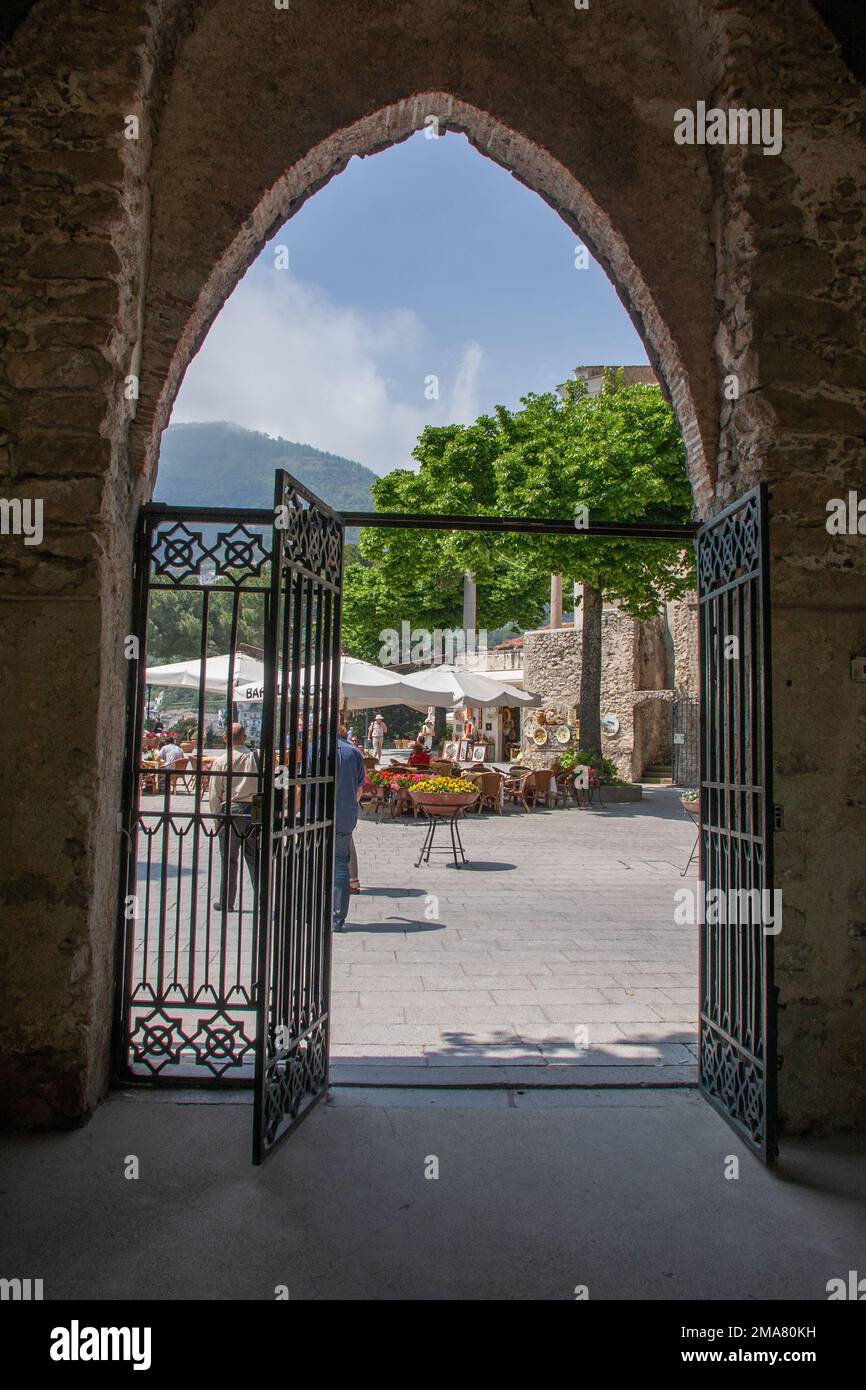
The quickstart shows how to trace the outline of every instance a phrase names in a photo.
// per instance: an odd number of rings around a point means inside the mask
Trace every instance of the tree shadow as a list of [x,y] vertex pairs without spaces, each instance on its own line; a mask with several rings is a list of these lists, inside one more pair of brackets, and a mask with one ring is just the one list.
[[362,922],[346,920],[343,930],[339,935],[345,935],[355,932],[364,932],[377,934],[416,933],[447,930],[447,923],[439,921],[432,921],[395,917],[367,923]]

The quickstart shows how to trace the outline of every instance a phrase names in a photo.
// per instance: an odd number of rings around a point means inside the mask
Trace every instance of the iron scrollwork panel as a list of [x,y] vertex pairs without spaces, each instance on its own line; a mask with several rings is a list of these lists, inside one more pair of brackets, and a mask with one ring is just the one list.
[[[115,1076],[126,1081],[252,1082],[257,1015],[255,998],[257,833],[248,815],[232,816],[227,808],[237,779],[231,768],[216,784],[222,794],[213,805],[211,763],[218,754],[206,737],[218,706],[229,729],[235,712],[235,675],[243,658],[240,637],[262,641],[270,580],[270,532],[257,513],[220,514],[204,509],[149,506],[142,509],[135,554],[133,631],[138,643],[136,659],[130,663],[122,812],[122,864],[118,920],[113,1058]],[[196,731],[182,761],[155,768],[145,757],[149,650],[156,666],[198,661],[199,679],[191,682],[186,702],[194,708]],[[210,663],[218,655],[225,663],[225,685],[215,692]],[[237,867],[233,903],[227,898],[232,859]],[[183,648],[167,656],[173,642]]]
[[707,1097],[767,1163],[776,1155],[776,1035],[773,945],[772,772],[769,601],[766,493],[757,487],[700,529],[697,538],[700,644],[701,761],[700,802],[700,1085]]
[[258,972],[259,983],[253,1158],[259,1164],[324,1093],[328,1083],[330,966],[336,791],[336,749],[339,717],[341,597],[344,529],[338,516],[283,471],[277,474],[270,615],[265,647],[266,688],[263,712],[262,759],[275,773],[264,794]]

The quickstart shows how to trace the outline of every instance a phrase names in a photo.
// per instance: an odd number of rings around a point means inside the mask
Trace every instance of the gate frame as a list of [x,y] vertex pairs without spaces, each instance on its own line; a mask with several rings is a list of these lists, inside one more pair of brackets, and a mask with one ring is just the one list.
[[[720,836],[729,826],[711,826],[708,802],[709,769],[704,762],[704,735],[710,723],[702,718],[709,693],[705,689],[705,608],[717,595],[733,590],[747,581],[733,579],[711,591],[706,600],[702,592],[699,548],[703,537],[724,526],[735,514],[753,503],[757,510],[758,532],[755,594],[760,632],[759,650],[750,654],[761,663],[751,688],[760,698],[762,718],[759,729],[762,781],[760,792],[763,856],[762,891],[774,891],[773,721],[772,698],[771,583],[769,540],[769,487],[766,481],[749,490],[701,525],[696,536],[699,633],[700,838],[699,873],[704,920],[700,925],[699,992],[699,1087],[704,1098],[726,1121],[742,1141],[768,1166],[778,1157],[778,988],[775,983],[775,937],[761,931],[762,959],[761,1025],[762,1037],[763,1132],[758,1140],[706,1080],[704,1040],[711,1028],[717,1039],[726,1038],[734,1052],[746,1053],[745,1044],[705,1015],[703,992],[705,973],[712,965],[707,959],[708,931],[706,898],[709,891],[706,868],[708,838],[716,831]],[[723,723],[730,711],[719,709],[719,724]],[[727,785],[725,768],[717,780]],[[723,924],[729,931],[733,927],[729,920]]]
[[[769,561],[766,483],[742,496],[706,523],[686,523],[668,518],[642,523],[592,523],[578,530],[572,520],[425,513],[412,514],[359,511],[335,512],[295,480],[290,480],[302,495],[341,524],[344,541],[346,528],[466,531],[494,533],[545,534],[632,539],[663,539],[696,543],[701,533],[740,508],[754,492],[761,498],[761,564],[765,587],[763,592],[762,653],[765,716],[763,728],[766,853],[764,879],[772,888],[772,742],[771,653],[769,618]],[[134,622],[138,626],[147,610],[146,538],[149,524],[159,521],[194,519],[201,524],[228,522],[241,526],[273,528],[273,509],[193,508],[150,503],[142,510],[137,535],[134,577]],[[761,1152],[722,1106],[702,1088],[705,1098],[765,1162],[772,1162],[776,1152],[776,1081],[777,995],[772,972],[773,942],[770,938],[763,1007],[765,1021],[767,1130],[770,1141]],[[141,1084],[150,1080],[125,1076],[126,1010],[124,891],[126,880],[120,882],[112,1049],[114,1082]],[[127,696],[127,745],[124,758],[123,807],[128,808],[134,779],[132,750],[137,749],[138,720],[144,688],[144,662],[138,662],[131,668]],[[193,1084],[251,1086],[249,1080],[228,1081],[214,1076]],[[191,1085],[189,1079],[159,1077],[159,1085]],[[308,1114],[312,1104],[278,1136],[277,1144]],[[702,1029],[701,975],[699,966],[699,1025]],[[701,735],[699,753],[701,777],[703,783],[703,739]],[[259,1097],[257,1046],[256,1106],[258,1115]],[[118,827],[126,833],[121,812]],[[703,858],[698,875],[703,883]],[[327,1083],[314,1101],[327,1092]]]
[[[332,909],[336,831],[336,749],[340,711],[340,650],[345,533],[342,517],[284,470],[276,470],[271,533],[270,601],[265,624],[263,709],[260,757],[262,766],[261,841],[257,901],[258,919],[257,988],[252,1162],[256,1166],[267,1160],[329,1090]],[[283,1024],[275,975],[276,960],[284,958],[293,964],[302,942],[311,977],[315,977],[317,961],[322,1008],[285,1046],[276,1038]],[[287,529],[276,524],[277,509],[299,499],[307,503],[306,516],[315,511],[336,535],[338,559],[335,582],[319,571],[328,569],[326,531],[321,528],[323,558],[317,568],[310,554],[288,554]],[[320,650],[318,627],[314,644],[330,677],[328,688],[319,680],[312,695],[309,681],[301,700],[299,681],[279,681],[281,662],[283,672],[311,669],[309,647],[301,657],[301,620],[309,643],[313,628],[311,609],[314,593],[320,622],[323,593],[330,592],[327,626]],[[304,836],[313,836],[314,872],[308,881],[304,861],[301,902],[292,895],[293,912],[277,912],[276,889],[282,883],[294,884],[297,846]],[[278,751],[290,774],[281,793],[282,809],[277,819],[274,779]],[[314,805],[312,821],[304,814],[299,826],[295,814],[297,794],[304,810]],[[299,768],[296,728],[301,707],[304,730]],[[292,1017],[308,1008],[291,998],[286,1008]],[[315,837],[320,831],[325,841],[325,856],[316,852]],[[321,1078],[315,1077],[317,1044],[323,1057]],[[293,1086],[300,1073],[305,1073],[296,1106]],[[289,530],[289,541],[302,546],[307,538]],[[299,610],[296,580],[307,587]],[[317,729],[312,742],[309,736],[309,713]],[[279,866],[275,841],[280,840],[282,860]],[[328,727],[315,717],[328,712]],[[291,752],[283,751],[286,737],[291,739]],[[293,1081],[281,1088],[280,1080],[289,1076]]]

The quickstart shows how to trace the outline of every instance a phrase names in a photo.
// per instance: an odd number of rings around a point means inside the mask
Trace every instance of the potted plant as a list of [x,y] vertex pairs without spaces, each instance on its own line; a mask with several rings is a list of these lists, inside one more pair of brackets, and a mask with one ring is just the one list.
[[438,815],[453,814],[456,809],[472,805],[478,799],[479,791],[478,786],[473,786],[461,778],[438,776],[423,779],[423,785],[413,787],[409,789],[409,794],[414,804],[425,809],[428,815]]
[[699,815],[700,811],[699,794],[697,789],[692,788],[682,789],[680,796],[681,804],[688,815],[695,817]]
[[[599,783],[614,785],[620,782],[616,766],[611,759],[605,758],[582,750],[575,757],[574,766],[588,766],[590,784],[596,787]],[[571,756],[567,754],[563,756]]]

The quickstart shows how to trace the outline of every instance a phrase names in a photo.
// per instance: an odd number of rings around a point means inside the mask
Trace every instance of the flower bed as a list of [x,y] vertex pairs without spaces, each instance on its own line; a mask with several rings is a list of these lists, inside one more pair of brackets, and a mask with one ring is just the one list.
[[374,787],[386,789],[404,790],[418,782],[428,780],[424,773],[414,772],[406,772],[400,769],[385,769],[372,772],[370,776],[371,783]]

